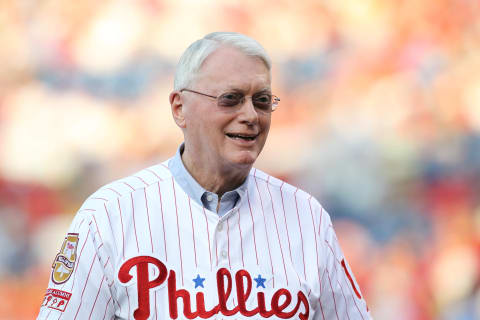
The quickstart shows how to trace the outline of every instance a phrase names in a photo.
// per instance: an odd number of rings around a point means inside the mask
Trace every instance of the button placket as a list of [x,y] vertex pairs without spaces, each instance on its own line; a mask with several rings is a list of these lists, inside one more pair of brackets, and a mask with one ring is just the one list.
[[221,266],[227,266],[228,264],[228,255],[227,248],[228,244],[227,233],[226,233],[224,224],[226,223],[224,219],[220,219],[217,224],[215,231],[216,242],[218,253],[218,267]]

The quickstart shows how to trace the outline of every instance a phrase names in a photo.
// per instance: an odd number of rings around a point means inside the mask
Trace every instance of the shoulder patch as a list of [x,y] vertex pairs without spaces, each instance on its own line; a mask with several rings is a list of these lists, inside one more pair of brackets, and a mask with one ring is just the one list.
[[77,256],[77,250],[79,239],[79,233],[68,233],[63,243],[59,253],[56,256],[52,265],[52,281],[56,284],[61,284],[66,282],[70,277],[74,269]]
[[61,311],[65,311],[65,309],[70,299],[71,295],[71,293],[55,289],[48,288],[43,301],[42,306],[46,306],[46,307]]

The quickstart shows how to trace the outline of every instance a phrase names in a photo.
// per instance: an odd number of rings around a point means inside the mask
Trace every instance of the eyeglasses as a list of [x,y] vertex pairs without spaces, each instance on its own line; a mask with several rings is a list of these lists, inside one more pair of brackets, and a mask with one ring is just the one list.
[[[244,103],[246,97],[243,93],[237,92],[230,92],[224,93],[218,96],[215,96],[188,89],[183,89],[179,91],[181,92],[186,91],[212,98],[217,100],[217,106],[225,108],[231,108]],[[280,99],[276,96],[266,92],[259,92],[251,96],[252,103],[256,109],[262,112],[266,113],[270,113],[274,111],[278,106]]]

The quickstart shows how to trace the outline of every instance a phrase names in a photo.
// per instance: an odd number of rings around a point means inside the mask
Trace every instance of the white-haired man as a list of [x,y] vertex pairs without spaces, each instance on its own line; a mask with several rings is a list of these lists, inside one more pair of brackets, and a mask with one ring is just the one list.
[[[74,260],[66,259],[63,250],[58,254],[52,267],[52,277],[38,319],[45,319],[184,319],[262,318],[279,319],[370,319],[365,302],[339,246],[328,215],[314,198],[305,192],[252,167],[267,140],[272,114],[280,99],[271,93],[270,60],[261,45],[249,37],[236,33],[219,32],[210,34],[192,44],[181,57],[175,76],[174,90],[169,97],[173,118],[184,134],[184,141],[173,158],[101,188],[85,201],[75,218],[65,239],[75,244]],[[60,275],[57,270],[65,263],[70,275]]]

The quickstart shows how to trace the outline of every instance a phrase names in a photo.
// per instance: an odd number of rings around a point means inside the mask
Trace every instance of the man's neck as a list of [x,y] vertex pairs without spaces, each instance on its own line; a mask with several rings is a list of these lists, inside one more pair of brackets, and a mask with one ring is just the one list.
[[223,168],[220,166],[213,166],[213,164],[207,161],[194,161],[187,151],[186,149],[181,158],[185,167],[191,175],[198,183],[201,186],[208,191],[216,193],[220,198],[224,193],[235,189],[243,183],[250,172],[251,166],[240,168]]

